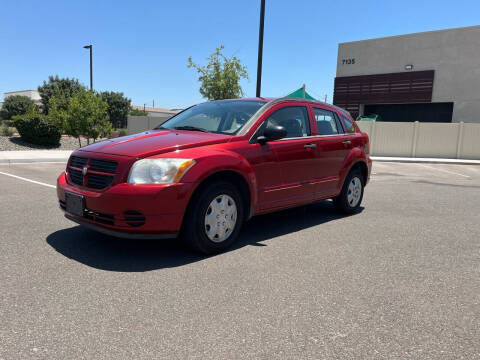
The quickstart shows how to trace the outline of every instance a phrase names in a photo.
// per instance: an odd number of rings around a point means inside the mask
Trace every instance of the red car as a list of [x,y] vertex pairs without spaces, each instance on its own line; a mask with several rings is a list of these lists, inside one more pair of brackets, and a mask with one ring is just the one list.
[[360,131],[348,112],[334,106],[310,100],[282,98],[278,99],[254,98],[206,102],[186,109],[155,129],[138,134],[92,144],[75,151],[70,158],[65,172],[60,175],[57,182],[57,192],[60,204],[68,219],[98,231],[119,237],[136,239],[177,237],[180,233],[195,250],[205,253],[219,252],[230,246],[238,237],[242,224],[253,216],[332,198],[336,207],[346,213],[353,213],[359,208],[371,169],[368,136]]

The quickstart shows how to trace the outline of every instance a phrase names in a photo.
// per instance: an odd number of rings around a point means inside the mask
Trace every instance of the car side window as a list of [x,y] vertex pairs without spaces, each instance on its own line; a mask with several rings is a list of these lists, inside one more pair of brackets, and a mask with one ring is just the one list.
[[336,123],[338,131],[339,131],[339,134],[343,134],[344,132],[344,130],[339,117],[335,112],[334,114]]
[[345,127],[346,133],[356,133],[355,128],[353,124],[349,119],[342,115],[342,119]]
[[317,125],[319,135],[334,135],[340,133],[337,124],[335,117],[333,112],[324,109],[314,108],[314,114]]
[[286,129],[287,133],[286,139],[287,138],[305,137],[310,135],[310,128],[308,115],[306,107],[302,106],[289,106],[280,109],[274,112],[264,123],[264,128],[269,125],[278,126],[282,126]]

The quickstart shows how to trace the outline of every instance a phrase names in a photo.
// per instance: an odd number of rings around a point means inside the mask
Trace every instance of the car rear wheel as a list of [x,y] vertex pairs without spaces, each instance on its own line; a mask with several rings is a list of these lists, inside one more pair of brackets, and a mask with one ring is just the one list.
[[361,204],[363,198],[364,186],[364,180],[362,175],[360,171],[355,169],[350,172],[345,180],[344,184],[341,191],[340,195],[333,199],[335,207],[340,211],[344,213],[350,214],[356,212],[359,208]]
[[192,199],[192,203],[186,216],[185,219],[183,236],[193,250],[206,254],[211,254],[223,251],[232,245],[238,237],[244,217],[243,201],[239,190],[232,184],[227,182],[217,181],[208,185],[204,188]]

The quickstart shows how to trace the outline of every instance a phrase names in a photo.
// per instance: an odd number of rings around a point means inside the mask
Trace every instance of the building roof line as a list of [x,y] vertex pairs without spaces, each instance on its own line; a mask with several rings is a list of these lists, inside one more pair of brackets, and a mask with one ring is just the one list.
[[388,36],[379,37],[360,40],[341,42],[340,41],[339,45],[354,43],[357,43],[366,41],[370,41],[396,38],[413,36],[426,34],[443,32],[455,30],[467,30],[472,29],[470,30],[476,29],[480,30],[480,25],[473,25],[475,26],[470,26],[454,28],[444,29],[425,31],[405,34]]
[[131,106],[133,109],[144,110],[145,108],[145,111],[150,112],[167,113],[171,114],[175,114],[179,112],[179,111],[167,109],[165,108],[150,107],[146,106],[145,107],[141,105],[133,105]]
[[36,89],[27,89],[23,90],[19,90],[15,91],[4,92],[4,94],[16,93],[20,92],[31,91],[39,91]]

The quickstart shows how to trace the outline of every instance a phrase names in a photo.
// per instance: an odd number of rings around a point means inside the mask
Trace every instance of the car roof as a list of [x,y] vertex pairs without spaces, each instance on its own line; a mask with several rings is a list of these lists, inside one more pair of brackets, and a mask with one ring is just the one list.
[[268,97],[251,97],[249,98],[226,99],[222,100],[213,100],[216,101],[259,101],[273,104],[282,101],[286,100],[297,101],[302,101],[311,103],[318,104],[325,106],[330,107],[350,117],[352,116],[348,111],[342,108],[335,105],[320,101],[311,99],[283,97],[278,98]]
[[246,101],[256,101],[263,102],[267,105],[272,105],[278,102],[285,101],[285,100],[296,101],[307,102],[321,105],[332,108],[345,115],[353,119],[350,113],[346,110],[342,108],[335,105],[320,101],[316,100],[300,98],[286,97],[275,98],[269,97],[252,97],[250,98],[240,98],[232,99],[212,100],[211,102]]

